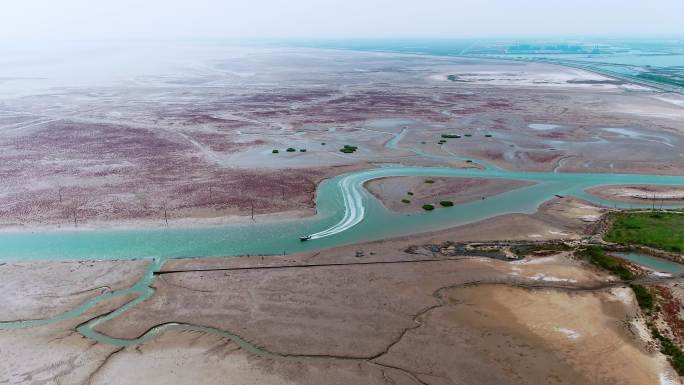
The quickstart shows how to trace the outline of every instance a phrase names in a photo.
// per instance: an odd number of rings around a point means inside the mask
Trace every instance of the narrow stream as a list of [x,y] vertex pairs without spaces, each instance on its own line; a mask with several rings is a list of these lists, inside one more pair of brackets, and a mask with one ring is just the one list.
[[629,261],[653,271],[667,274],[676,275],[684,273],[684,265],[664,259],[637,252],[619,252],[617,253],[611,253],[618,257]]

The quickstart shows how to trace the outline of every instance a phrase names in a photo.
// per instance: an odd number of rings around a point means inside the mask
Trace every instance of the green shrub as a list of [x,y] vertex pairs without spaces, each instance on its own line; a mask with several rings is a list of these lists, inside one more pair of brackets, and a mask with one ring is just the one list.
[[401,201],[406,204],[412,203],[411,202],[411,201],[407,199],[402,199]]
[[406,193],[409,195],[412,196],[414,195],[414,193],[410,191]]
[[445,139],[450,139],[461,138],[461,136],[456,134],[442,134],[441,137]]
[[427,211],[431,211],[434,210],[435,207],[433,205],[429,204],[426,204],[422,206],[423,209]]
[[667,337],[662,335],[656,328],[652,328],[651,332],[654,337],[660,341],[661,347],[660,351],[664,354],[670,357],[670,361],[673,367],[677,372],[680,376],[684,375],[684,353],[671,339]]
[[272,151],[273,154],[278,154],[279,152],[279,150],[275,149],[273,150]]
[[443,207],[451,207],[455,204],[451,201],[440,201],[440,205]]
[[631,284],[630,286],[634,293],[638,303],[641,309],[645,312],[650,314],[654,310],[655,306],[655,300],[653,295],[648,289],[641,285],[635,284]]
[[435,181],[433,180],[427,179],[429,180],[425,180],[424,183],[431,184],[435,183]]
[[344,145],[342,149],[340,149],[341,152],[349,154],[352,153],[354,153],[358,148],[357,146],[345,145]]
[[592,245],[580,250],[576,252],[576,255],[586,260],[595,266],[608,271],[616,275],[623,280],[630,280],[634,278],[634,274],[629,270],[621,260],[612,257],[606,254],[605,250],[601,247]]
[[492,134],[485,134],[485,137],[490,138],[492,137]]
[[294,152],[297,150],[294,148],[290,148],[292,147],[288,148],[285,150],[288,152]]
[[300,149],[300,152],[305,152],[308,150],[304,149]]

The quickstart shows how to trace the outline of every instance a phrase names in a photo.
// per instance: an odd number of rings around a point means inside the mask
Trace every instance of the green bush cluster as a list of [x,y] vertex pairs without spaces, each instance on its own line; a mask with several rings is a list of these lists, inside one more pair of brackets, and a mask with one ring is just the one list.
[[353,153],[359,148],[356,146],[346,145],[345,144],[341,150],[340,148],[340,152],[346,153],[349,154]]
[[441,201],[439,202],[442,207],[451,207],[455,204],[451,201]]
[[652,328],[651,331],[653,336],[660,341],[661,347],[660,351],[664,354],[670,357],[670,361],[673,367],[677,372],[680,376],[684,375],[684,353],[671,339],[667,337],[662,335],[656,328]]
[[612,257],[607,254],[602,247],[591,245],[576,252],[576,255],[586,260],[595,266],[608,271],[616,275],[623,280],[630,280],[634,278],[634,274],[629,270],[621,260]]
[[429,204],[426,204],[422,206],[423,209],[427,211],[431,211],[434,210],[435,207],[433,205]]
[[638,303],[641,309],[645,312],[650,314],[655,308],[655,300],[653,295],[648,289],[641,285],[635,284],[631,284],[630,286],[634,293]]
[[461,135],[453,134],[442,134],[441,137],[445,139],[452,139],[461,138]]

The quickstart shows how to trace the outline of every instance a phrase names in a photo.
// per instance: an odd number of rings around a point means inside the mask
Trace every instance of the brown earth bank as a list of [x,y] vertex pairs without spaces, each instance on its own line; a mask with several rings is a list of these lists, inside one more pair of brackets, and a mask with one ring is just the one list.
[[680,186],[639,185],[612,185],[590,188],[586,190],[589,193],[603,198],[626,203],[637,203],[641,204],[648,203],[653,203],[657,206],[663,204],[667,205],[684,204],[684,187]]
[[440,201],[450,201],[456,204],[469,202],[483,199],[522,187],[534,185],[533,182],[500,179],[441,177],[412,177],[391,177],[372,180],[365,183],[365,187],[391,211],[402,212],[406,213],[423,211],[422,206],[427,203],[438,207]]

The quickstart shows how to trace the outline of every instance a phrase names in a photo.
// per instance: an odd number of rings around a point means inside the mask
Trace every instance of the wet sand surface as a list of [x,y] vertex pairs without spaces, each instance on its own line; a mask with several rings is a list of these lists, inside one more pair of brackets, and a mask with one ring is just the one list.
[[[422,177],[395,177],[378,179],[367,182],[364,186],[391,211],[407,213],[422,211],[421,205],[428,204],[438,205],[440,201],[450,201],[455,204],[471,202],[518,188],[531,185],[535,183],[512,180],[500,180],[476,178],[444,178]],[[411,201],[406,203],[401,200]]]
[[[333,384],[357,383],[378,384],[475,384],[488,383],[511,384],[540,383],[576,384],[578,378],[587,384],[657,384],[662,373],[670,373],[665,360],[647,349],[646,342],[630,331],[631,323],[641,323],[632,293],[613,279],[572,259],[565,253],[510,262],[485,258],[414,255],[385,245],[357,245],[366,251],[363,255],[343,249],[293,256],[194,259],[170,261],[154,283],[154,297],[98,328],[110,336],[130,338],[139,336],[155,325],[171,322],[192,323],[239,335],[252,347],[246,350],[230,339],[209,333],[193,331],[165,331],[142,345],[118,348],[90,341],[72,331],[82,321],[120,305],[129,298],[107,302],[78,319],[31,329],[0,332],[3,360],[0,367],[11,383],[110,384],[162,383],[243,384]],[[27,348],[6,350],[19,342]],[[131,262],[119,262],[119,270]],[[74,290],[84,284],[73,281]],[[44,353],[36,356],[36,347]]]
[[148,261],[133,261],[125,264],[114,261],[96,261],[67,262],[39,261],[38,262],[4,263],[0,264],[0,301],[2,308],[0,315],[0,322],[23,320],[40,319],[55,316],[84,302],[91,297],[131,286],[142,277],[144,269],[149,263]]
[[590,193],[605,199],[615,200],[620,202],[640,204],[649,203],[653,203],[658,207],[661,203],[668,204],[684,204],[684,187],[678,186],[653,186],[631,185],[618,185],[616,186],[607,186],[591,188],[586,191]]
[[[543,238],[560,238],[548,232],[550,222],[570,238],[578,237],[592,225],[576,216],[593,208],[578,200],[558,199],[545,203],[535,215],[506,216],[442,232],[331,249],[320,252],[281,256],[183,259],[167,261],[153,283],[154,296],[118,317],[95,327],[99,331],[116,338],[137,338],[160,324],[179,323],[197,325],[240,337],[249,348],[215,332],[169,330],[154,336],[144,344],[120,348],[91,341],[74,332],[76,325],[128,302],[130,297],[105,302],[77,319],[23,330],[0,331],[3,361],[0,367],[11,383],[110,384],[166,383],[193,384],[453,384],[526,384],[530,383],[587,384],[662,384],[660,378],[674,378],[664,357],[649,348],[649,340],[638,331],[645,328],[631,291],[609,276],[572,258],[568,252],[510,262],[481,257],[449,256],[414,247],[448,241],[530,239],[530,232],[547,230]],[[114,286],[129,282],[121,276],[140,277],[146,264],[138,262],[89,262],[92,267],[70,280],[43,284],[45,289],[60,284],[65,294],[89,289],[95,277]],[[34,314],[45,306],[36,300],[24,301],[18,291],[14,291],[15,314]],[[57,275],[75,269],[80,263],[61,263],[51,266]],[[53,313],[65,312],[76,300],[56,302]],[[12,286],[22,286],[33,277],[14,278]],[[43,262],[22,264],[23,269]],[[14,270],[5,269],[5,275],[13,276]],[[20,343],[25,347],[7,349]]]
[[[507,169],[522,170],[680,174],[684,167],[684,113],[680,97],[626,84],[600,83],[604,76],[554,65],[490,60],[308,49],[227,48],[219,50],[195,47],[188,56],[194,59],[164,74],[131,74],[117,81],[85,79],[73,88],[73,80],[47,79],[50,87],[42,90],[40,83],[17,80],[0,97],[0,173],[6,182],[0,194],[0,228],[9,229],[96,227],[140,227],[183,226],[226,223],[259,215],[311,215],[316,188],[321,180],[356,169],[391,163],[471,167],[463,159],[481,160]],[[90,59],[94,68],[108,62],[105,54]],[[359,147],[353,155],[339,152],[345,144]],[[456,75],[463,81],[450,81],[447,75]],[[444,135],[458,135],[441,143]],[[177,54],[189,47],[177,47]]]
[[[389,164],[474,167],[463,159],[481,160],[506,169],[536,171],[683,174],[684,114],[681,97],[621,83],[584,71],[537,63],[305,49],[252,49],[245,51],[200,52],[182,72],[135,75],[116,83],[60,84],[51,78],[49,89],[3,89],[0,116],[0,228],[7,229],[129,227],[210,225],[243,220],[311,215],[317,187],[322,180],[346,172]],[[680,381],[653,343],[631,290],[616,279],[578,261],[567,252],[515,261],[444,254],[429,247],[449,242],[580,240],[592,235],[605,210],[569,196],[544,202],[534,214],[509,214],[442,231],[295,255],[171,260],[155,276],[153,296],[116,318],[98,325],[97,330],[115,338],[137,338],[159,325],[186,323],[205,328],[201,331],[166,330],[139,345],[117,347],[86,338],[75,330],[89,320],[111,312],[136,298],[130,294],[105,301],[72,319],[17,330],[0,330],[0,384],[226,384],[230,385],[309,384],[505,384],[676,384]],[[142,277],[149,261],[38,262],[0,263],[0,321],[42,319],[64,313],[99,295],[132,285]],[[369,183],[370,190],[392,210],[404,210],[395,204],[410,188],[416,205],[446,199],[461,203],[525,186],[515,181],[436,180],[430,187],[416,178],[392,178]],[[673,292],[670,309],[681,309],[681,282],[665,285]],[[636,194],[622,187],[598,192],[614,196]],[[359,146],[353,155],[339,152],[343,145]],[[648,189],[648,194],[674,194],[680,191]]]

